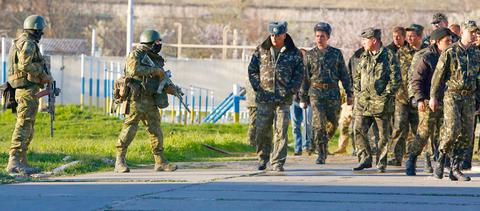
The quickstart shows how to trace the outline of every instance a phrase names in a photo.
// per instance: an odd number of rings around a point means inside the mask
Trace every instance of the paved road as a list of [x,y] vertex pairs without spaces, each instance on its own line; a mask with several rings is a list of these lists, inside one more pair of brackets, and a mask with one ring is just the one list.
[[405,177],[402,168],[389,168],[386,174],[378,174],[374,169],[358,173],[352,173],[350,169],[355,165],[355,158],[347,156],[329,157],[329,164],[320,166],[313,164],[314,157],[289,157],[286,166],[286,171],[281,173],[255,171],[253,161],[217,163],[183,163],[180,170],[176,172],[153,172],[148,168],[134,169],[130,174],[115,174],[108,172],[70,177],[51,178],[47,181],[0,186],[0,198],[1,210],[230,210],[374,210],[480,210],[480,170],[475,168],[467,174],[473,178],[471,182],[452,182],[447,179],[436,180],[421,172],[415,177]]

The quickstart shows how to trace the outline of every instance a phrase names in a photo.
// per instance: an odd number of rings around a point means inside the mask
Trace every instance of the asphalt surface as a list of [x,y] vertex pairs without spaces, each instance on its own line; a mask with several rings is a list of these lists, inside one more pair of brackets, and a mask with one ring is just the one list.
[[314,165],[314,157],[291,157],[287,159],[284,172],[260,171],[255,170],[256,161],[205,163],[180,163],[180,169],[175,172],[153,172],[151,166],[144,166],[126,174],[117,174],[110,172],[104,172],[77,176],[50,178],[43,181],[5,185],[0,185],[0,198],[1,210],[230,210],[382,210],[480,210],[480,169],[476,162],[472,171],[465,172],[473,179],[469,182],[453,182],[446,178],[438,180],[423,172],[421,162],[417,169],[418,175],[414,177],[405,176],[403,167],[388,167],[386,173],[377,173],[375,168],[359,172],[352,172],[351,168],[356,165],[356,158],[349,156],[330,156],[326,165]]

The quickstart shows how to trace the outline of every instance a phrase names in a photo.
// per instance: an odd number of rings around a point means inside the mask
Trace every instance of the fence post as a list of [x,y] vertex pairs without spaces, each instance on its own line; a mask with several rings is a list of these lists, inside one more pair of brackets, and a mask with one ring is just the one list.
[[1,55],[2,71],[2,84],[6,82],[7,81],[7,77],[6,68],[7,70],[6,63],[6,41],[5,37],[2,37],[1,40],[1,49],[2,57]]
[[223,40],[222,44],[223,42],[222,51],[222,59],[226,59],[227,55],[227,50],[226,46],[228,41],[228,33],[230,30],[230,28],[227,24],[225,27],[224,25],[223,31],[222,38],[223,36]]
[[105,61],[103,62],[104,74],[104,100],[105,106],[104,104],[105,112],[107,115],[108,113],[108,107],[109,103],[108,96],[108,88],[109,90],[108,83],[108,69],[107,62]]
[[90,64],[89,79],[89,107],[91,110],[92,104],[93,87],[93,71],[94,67],[93,69],[94,58],[92,57],[90,57],[90,61],[89,66]]
[[177,58],[181,58],[182,50],[182,24],[178,22],[174,23],[175,26],[177,26]]
[[195,116],[196,116],[195,107],[195,103],[194,88],[192,85],[190,88],[192,101],[191,110],[191,124],[194,124]]
[[96,80],[96,103],[97,111],[100,107],[100,79],[101,65],[101,61],[99,60],[97,60],[97,66],[96,71],[97,69],[96,73],[97,71]]
[[83,109],[84,103],[85,85],[85,78],[84,74],[85,70],[85,55],[83,54],[81,54],[81,89],[80,104],[82,111]]
[[233,92],[234,114],[234,123],[239,123],[240,115],[239,117],[240,113],[239,96],[239,85],[237,84],[233,84]]

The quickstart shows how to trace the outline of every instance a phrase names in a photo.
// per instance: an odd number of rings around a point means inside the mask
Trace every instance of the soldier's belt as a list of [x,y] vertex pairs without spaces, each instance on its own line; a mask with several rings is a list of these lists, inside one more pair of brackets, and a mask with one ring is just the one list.
[[473,90],[461,89],[453,89],[450,91],[460,94],[462,96],[468,96],[473,94],[474,92]]
[[337,88],[338,86],[338,84],[334,83],[321,83],[313,82],[312,85],[312,87],[322,89],[330,89]]

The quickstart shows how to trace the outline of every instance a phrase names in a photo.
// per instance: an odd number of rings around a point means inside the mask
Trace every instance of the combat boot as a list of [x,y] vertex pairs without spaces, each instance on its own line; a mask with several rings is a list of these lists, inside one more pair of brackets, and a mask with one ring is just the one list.
[[122,149],[120,151],[120,148],[117,152],[115,165],[115,169],[114,172],[117,173],[125,173],[130,172],[130,170],[127,165],[126,160],[126,150]]
[[327,151],[326,153],[325,149],[326,150],[324,145],[326,144],[318,144],[318,156],[316,160],[316,164],[325,164],[325,159]]
[[415,176],[416,174],[416,166],[417,156],[410,154],[408,158],[408,159],[405,164],[406,168],[406,172],[405,172],[407,176]]
[[431,173],[433,173],[433,169],[430,157],[431,156],[427,153],[424,158],[425,160],[424,172]]
[[14,153],[10,153],[9,160],[7,165],[6,170],[9,174],[23,174],[28,175],[38,173],[38,170],[40,169],[33,168],[26,166],[22,165],[22,164],[20,161],[20,157],[18,152],[12,152]]
[[452,164],[452,170],[450,171],[449,178],[453,181],[458,181],[456,180],[463,181],[470,181],[471,179],[471,178],[465,175],[461,172],[460,163],[456,158]]
[[22,151],[20,154],[20,162],[23,166],[33,169],[31,170],[35,172],[33,173],[37,173],[41,172],[41,169],[37,167],[34,167],[30,166],[27,160],[27,153],[26,151]]
[[433,176],[438,179],[442,179],[444,175],[445,158],[445,154],[441,152],[440,151],[439,156],[437,162],[434,169]]
[[154,155],[155,162],[154,171],[173,171],[177,170],[177,165],[168,163],[168,162],[163,155]]

